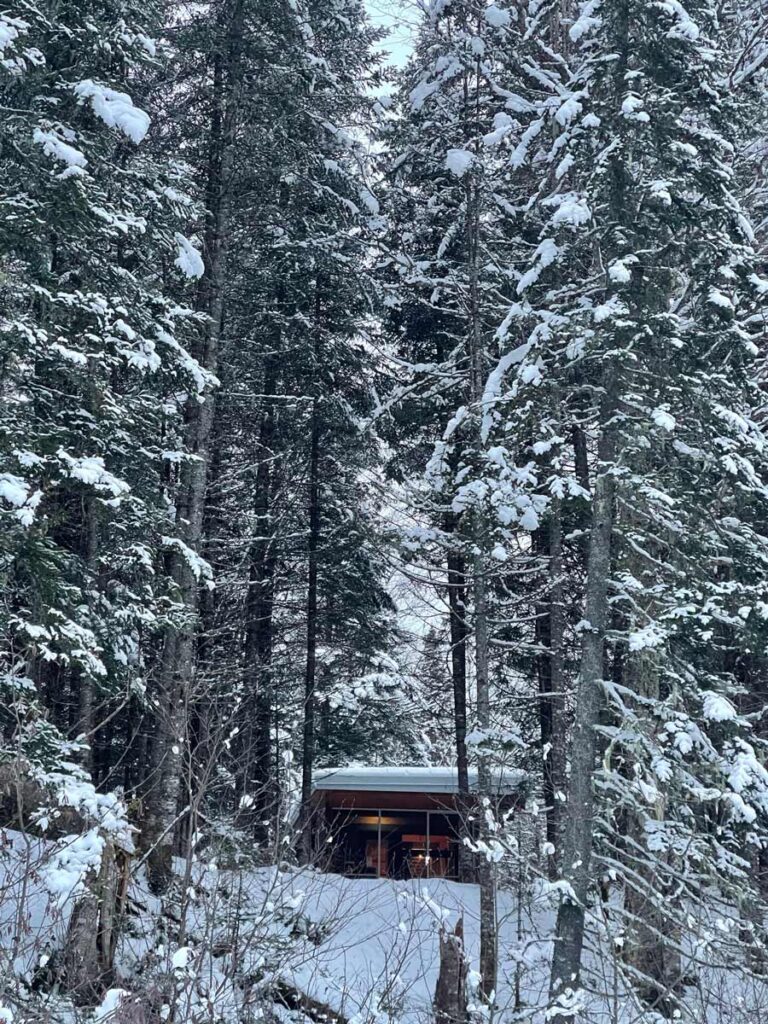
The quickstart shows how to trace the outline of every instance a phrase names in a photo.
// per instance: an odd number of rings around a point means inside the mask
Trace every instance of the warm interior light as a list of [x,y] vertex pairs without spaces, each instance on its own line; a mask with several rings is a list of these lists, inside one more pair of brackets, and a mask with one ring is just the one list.
[[369,815],[361,815],[354,819],[354,824],[369,827],[376,827],[380,824],[383,826],[401,826],[407,824],[406,819],[402,818],[387,816]]

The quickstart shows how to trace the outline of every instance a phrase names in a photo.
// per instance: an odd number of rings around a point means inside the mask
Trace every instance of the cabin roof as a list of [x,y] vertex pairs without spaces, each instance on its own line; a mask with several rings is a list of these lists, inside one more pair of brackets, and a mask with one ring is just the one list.
[[[318,769],[314,774],[313,790],[396,792],[458,794],[458,773],[456,767],[394,766],[385,767],[355,766]],[[511,794],[518,791],[522,786],[526,776],[524,772],[512,769],[494,769],[492,773],[492,786],[495,793]],[[477,769],[469,768],[469,783],[471,789],[477,789]]]

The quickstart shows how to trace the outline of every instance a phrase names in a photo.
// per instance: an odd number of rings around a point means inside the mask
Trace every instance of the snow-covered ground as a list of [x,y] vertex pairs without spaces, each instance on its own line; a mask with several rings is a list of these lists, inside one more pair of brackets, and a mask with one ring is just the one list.
[[[125,994],[108,994],[97,1021],[116,1010],[116,1024],[121,1024],[120,999],[160,998],[159,1012],[173,1000],[175,1021],[244,1024],[260,1020],[266,1001],[272,1013],[287,1023],[304,1019],[301,1012],[273,1005],[275,993],[301,992],[353,1024],[421,1024],[433,1018],[431,1006],[438,972],[439,931],[463,921],[466,955],[476,971],[479,951],[479,893],[477,887],[443,880],[401,881],[345,878],[308,870],[264,868],[238,871],[202,863],[182,882],[184,864],[178,863],[180,880],[170,914],[147,891],[142,869],[133,880],[113,985]],[[62,906],[60,880],[61,846],[23,838],[17,833],[0,833],[0,970],[9,992],[11,978],[27,982],[16,987],[15,1024],[22,1024],[26,1016],[17,1012],[33,986],[40,991],[40,967],[53,962],[64,941],[71,900]],[[500,891],[498,904],[500,969],[496,1020],[543,1024],[553,910],[545,887],[532,886],[519,901],[514,891]],[[720,1024],[767,1024],[768,1000],[765,983],[736,974],[730,963],[717,960],[714,943],[708,965],[694,973],[682,1020]],[[588,939],[585,1007],[578,1020],[588,1024],[645,1024],[655,1017],[642,1017],[625,992],[617,957],[610,954],[610,911],[603,926],[594,920]],[[64,1005],[53,1003],[49,1015],[53,1022],[73,1019]],[[715,910],[711,922],[700,922],[701,935],[718,928]]]

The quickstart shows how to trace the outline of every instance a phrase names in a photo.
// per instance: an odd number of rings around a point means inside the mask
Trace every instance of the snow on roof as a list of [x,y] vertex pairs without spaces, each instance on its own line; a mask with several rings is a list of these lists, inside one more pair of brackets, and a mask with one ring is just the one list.
[[[354,766],[318,769],[315,773],[313,788],[317,790],[354,790],[388,792],[444,793],[458,793],[458,774],[456,767],[397,766],[385,767]],[[491,773],[494,792],[512,793],[519,788],[525,777],[525,772],[509,769],[495,770]],[[474,790],[477,786],[477,769],[469,768],[469,787]]]

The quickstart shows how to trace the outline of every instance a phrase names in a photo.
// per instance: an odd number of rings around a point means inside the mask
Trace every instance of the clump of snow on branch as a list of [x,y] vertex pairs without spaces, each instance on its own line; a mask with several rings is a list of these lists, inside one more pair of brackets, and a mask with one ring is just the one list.
[[705,718],[711,721],[721,722],[735,719],[737,716],[737,712],[729,700],[725,696],[710,691],[702,693],[703,705],[703,713]]
[[502,28],[508,26],[512,20],[509,12],[500,8],[493,3],[486,10],[484,16],[487,23],[493,27],[498,28]]
[[87,159],[78,149],[71,145],[53,130],[47,131],[37,128],[33,134],[33,141],[42,147],[45,155],[66,164],[68,169],[83,169],[87,164]]
[[187,277],[191,279],[198,279],[203,276],[205,269],[204,262],[201,255],[189,239],[177,231],[174,236],[178,249],[178,254],[174,264]]
[[89,100],[94,113],[108,126],[119,130],[136,144],[140,143],[149,131],[150,119],[146,112],[135,106],[129,95],[109,88],[87,78],[74,86],[75,95],[82,100]]
[[474,155],[468,150],[452,148],[447,151],[445,164],[446,168],[455,176],[461,178],[470,168],[474,161]]

